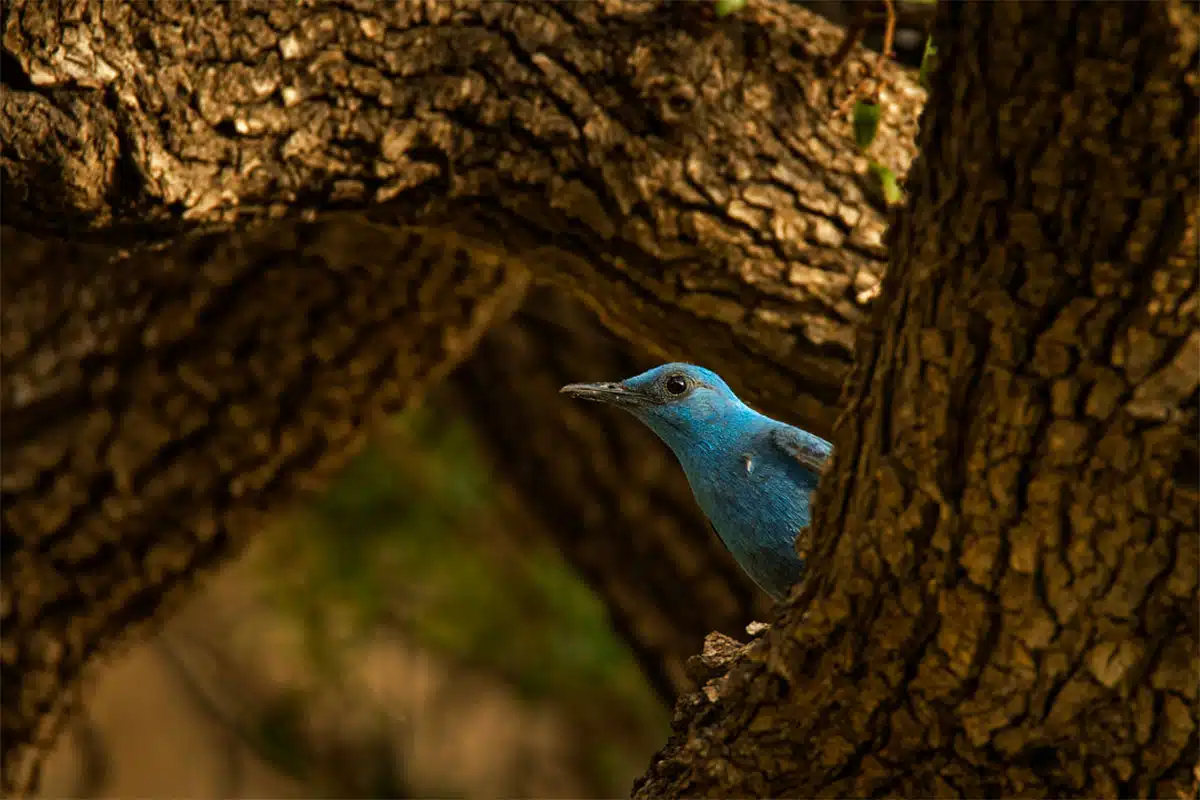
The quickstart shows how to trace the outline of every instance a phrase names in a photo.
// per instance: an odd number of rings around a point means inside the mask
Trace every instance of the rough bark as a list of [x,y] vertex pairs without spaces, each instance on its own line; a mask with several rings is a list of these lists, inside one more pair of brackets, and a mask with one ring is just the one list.
[[[708,6],[623,2],[555,4],[540,3],[144,4],[91,0],[51,12],[43,3],[12,2],[4,32],[8,82],[0,107],[5,219],[23,227],[115,230],[137,239],[197,223],[224,224],[336,207],[369,211],[376,221],[438,227],[477,238],[580,294],[612,329],[662,354],[694,352],[702,342],[706,362],[750,388],[753,400],[817,430],[830,430],[857,323],[882,274],[884,222],[862,185],[866,162],[855,150],[848,120],[834,112],[874,59],[853,58],[834,76],[823,75],[841,32],[810,13],[783,3],[762,3],[730,19],[716,20]],[[915,119],[924,95],[909,74],[887,64],[879,69],[890,85],[877,157],[903,173],[914,153]]]
[[[378,407],[400,401],[442,372],[469,350],[472,337],[437,339],[477,303],[504,305],[504,292],[455,294],[424,271],[429,263],[459,267],[486,285],[498,257],[569,289],[596,309],[607,326],[659,355],[687,356],[722,370],[757,403],[821,433],[830,430],[853,335],[883,271],[882,216],[868,201],[848,123],[832,113],[866,69],[857,55],[834,77],[822,72],[841,34],[798,8],[762,3],[733,19],[718,22],[707,7],[612,2],[581,4],[258,4],[80,2],[64,5],[18,1],[4,5],[0,105],[0,201],[6,224],[83,243],[55,253],[19,255],[17,231],[6,232],[4,416],[4,786],[17,789],[31,774],[15,750],[44,741],[79,670],[127,626],[153,615],[169,584],[230,553],[232,532],[204,523],[206,493],[217,517],[273,508]],[[891,67],[879,157],[903,172],[923,92]],[[388,378],[401,387],[389,398],[364,387],[358,361],[295,364],[316,342],[382,353],[400,347],[411,360]],[[629,604],[613,615],[639,631],[674,682],[679,643]],[[92,519],[108,541],[85,566],[63,555],[75,535],[43,533],[59,524],[70,532]],[[449,305],[411,317],[396,285],[428,279]],[[618,586],[599,571],[625,568],[617,557],[587,558],[588,542],[570,546],[597,584]],[[139,333],[140,313],[156,314],[187,344],[169,345]],[[699,586],[687,557],[657,574],[671,586]],[[562,519],[568,501],[541,493],[530,497],[543,519]],[[321,265],[340,247],[350,249],[351,274]],[[173,573],[157,566],[159,537],[174,543]],[[390,235],[420,239],[416,261],[384,232],[414,226]],[[267,376],[275,361],[294,373],[284,408],[277,395],[289,375]],[[364,219],[374,220],[375,251],[356,240]],[[71,309],[51,281],[56,274],[81,301]],[[280,415],[294,412],[303,422],[286,438]],[[175,358],[195,359],[200,389]],[[590,452],[563,453],[588,474]],[[253,241],[220,237],[257,224]],[[685,520],[660,523],[702,541]],[[254,263],[235,268],[242,247],[254,250]],[[236,433],[265,424],[274,439]],[[297,238],[320,259],[296,259]],[[616,518],[637,514],[632,492]],[[393,322],[412,343],[388,336]],[[525,281],[515,266],[504,281]]]
[[[1182,797],[1193,790],[1197,745],[1198,552],[1196,462],[1200,335],[1197,331],[1197,18],[1182,4],[954,4],[944,4],[943,68],[935,80],[909,187],[915,199],[896,229],[884,303],[860,336],[858,357],[835,438],[835,461],[817,493],[812,570],[768,636],[727,661],[730,670],[680,707],[674,737],[636,788],[636,796],[992,796]],[[723,643],[713,641],[709,658],[721,661]]]
[[1,685],[5,788],[28,785],[37,753],[49,746],[69,708],[83,668],[97,655],[153,618],[203,570],[260,526],[262,513],[285,504],[306,486],[316,486],[350,453],[375,416],[398,409],[449,373],[494,319],[512,312],[529,275],[476,247],[469,251],[438,234],[391,230],[346,219],[225,235],[201,234],[167,248],[109,260],[107,253],[49,243],[3,228],[5,325],[0,341],[4,361],[2,461]]
[[455,395],[496,464],[497,473],[518,488],[542,535],[550,537],[606,604],[611,619],[633,650],[648,677],[668,704],[695,687],[686,666],[711,630],[739,636],[753,619],[767,619],[771,602],[739,568],[711,530],[673,456],[648,430],[620,411],[610,413],[562,401],[557,389],[568,382],[634,374],[652,364],[612,337],[563,294],[541,288],[531,292],[518,314],[485,336],[472,357],[451,377]]

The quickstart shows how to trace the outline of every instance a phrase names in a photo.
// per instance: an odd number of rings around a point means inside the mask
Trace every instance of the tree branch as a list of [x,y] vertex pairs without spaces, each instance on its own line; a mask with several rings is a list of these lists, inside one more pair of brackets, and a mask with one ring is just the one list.
[[493,321],[509,314],[521,298],[529,275],[497,257],[413,228],[403,234],[347,219],[238,233],[188,236],[169,247],[109,260],[103,250],[49,243],[3,227],[5,326],[0,338],[6,373],[0,387],[5,433],[0,441],[3,563],[0,683],[5,789],[29,784],[37,754],[52,741],[84,667],[122,637],[164,612],[199,573],[231,554],[261,525],[263,512],[285,506],[300,490],[317,486],[352,452],[372,419],[406,405],[449,373]]
[[[866,51],[828,80],[821,74],[840,41],[839,29],[788,3],[757,3],[732,20],[719,21],[691,6],[613,2],[577,4],[462,3],[336,6],[206,4],[175,6],[88,2],[61,16],[39,3],[17,1],[9,15],[3,43],[36,90],[4,92],[0,107],[5,217],[11,225],[100,229],[138,240],[198,223],[225,225],[331,207],[368,210],[376,221],[437,227],[472,236],[581,295],[612,329],[661,355],[690,353],[703,341],[705,362],[746,386],[755,401],[818,431],[830,430],[856,327],[882,275],[884,219],[862,189],[867,161],[856,153],[848,121],[832,118],[836,104],[870,66]],[[915,120],[924,96],[911,75],[890,63],[880,68],[896,95],[886,98],[876,158],[903,174],[914,153]]]

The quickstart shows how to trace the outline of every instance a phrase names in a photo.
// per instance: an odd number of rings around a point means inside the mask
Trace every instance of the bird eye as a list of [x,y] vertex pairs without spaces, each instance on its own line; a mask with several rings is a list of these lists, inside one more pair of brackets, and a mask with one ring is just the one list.
[[665,388],[670,394],[677,395],[683,394],[688,387],[688,382],[682,375],[672,375],[665,380]]

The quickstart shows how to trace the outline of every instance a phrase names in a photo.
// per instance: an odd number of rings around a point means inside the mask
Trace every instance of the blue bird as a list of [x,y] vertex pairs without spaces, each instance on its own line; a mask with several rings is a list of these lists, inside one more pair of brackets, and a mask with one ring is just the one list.
[[611,404],[630,412],[669,446],[684,469],[695,498],[729,551],[752,580],[775,600],[782,600],[801,576],[804,565],[794,545],[796,534],[810,522],[810,498],[832,449],[830,443],[808,432],[767,417],[744,404],[718,375],[708,369],[684,363],[668,363],[620,382],[568,384],[559,391],[572,397]]

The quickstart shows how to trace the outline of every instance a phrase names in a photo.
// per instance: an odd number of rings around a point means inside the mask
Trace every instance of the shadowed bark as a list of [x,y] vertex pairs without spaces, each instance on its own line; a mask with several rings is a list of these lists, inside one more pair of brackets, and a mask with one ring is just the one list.
[[836,456],[817,494],[812,569],[766,637],[731,657],[716,640],[709,648],[729,671],[680,706],[672,739],[635,790],[636,797],[988,796],[1183,797],[1193,791],[1197,749],[1198,537],[1195,475],[1200,344],[1197,328],[1197,20],[1180,4],[1009,4],[945,4],[944,67],[935,80],[909,187],[915,200],[896,228],[884,302],[860,336],[859,353],[834,441]]
[[28,782],[34,756],[50,745],[68,709],[82,669],[98,654],[163,611],[165,605],[260,525],[263,514],[323,481],[354,449],[373,417],[401,408],[450,372],[494,319],[508,315],[521,299],[528,273],[476,248],[470,255],[442,236],[410,229],[402,233],[345,219],[235,234],[201,234],[168,249],[109,259],[107,252],[49,243],[3,228],[5,325],[0,344],[4,359],[2,462],[2,676],[5,781]]

